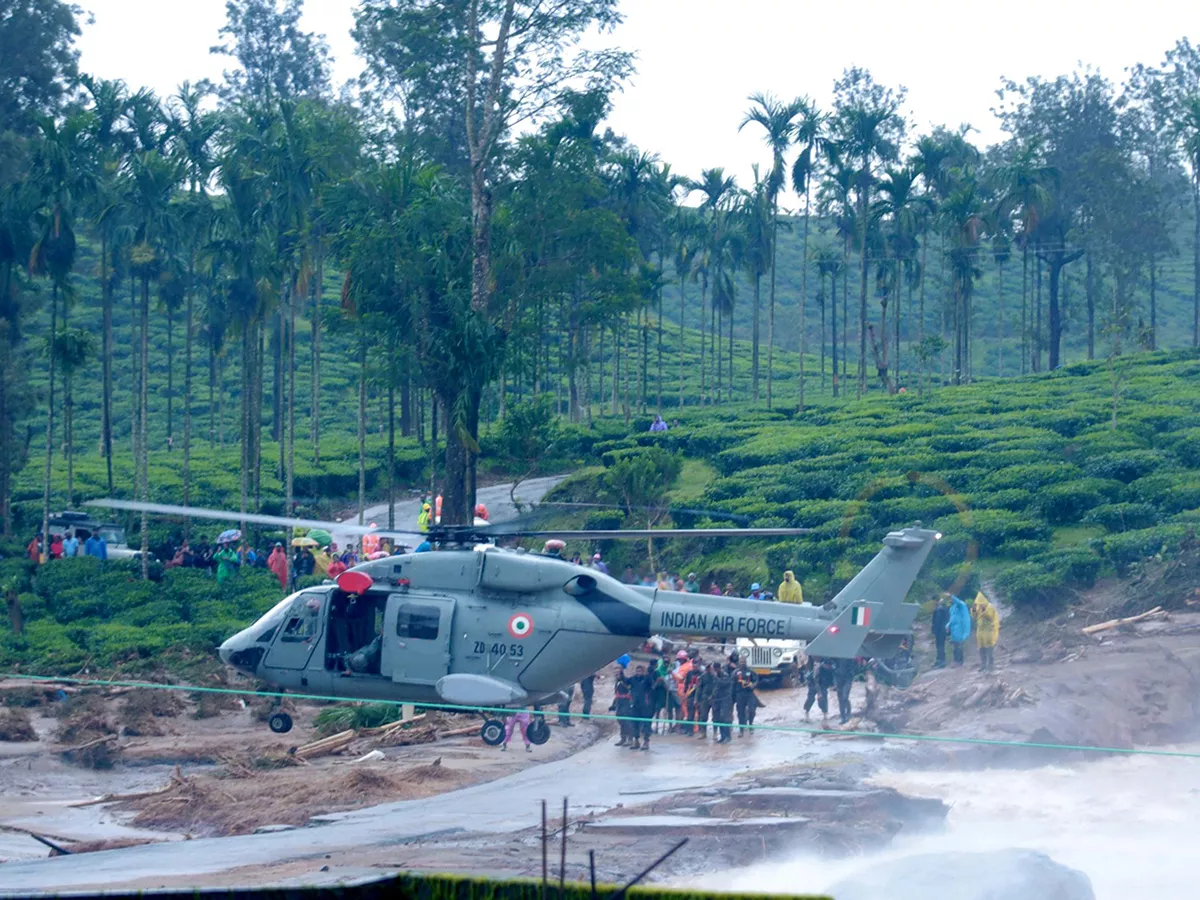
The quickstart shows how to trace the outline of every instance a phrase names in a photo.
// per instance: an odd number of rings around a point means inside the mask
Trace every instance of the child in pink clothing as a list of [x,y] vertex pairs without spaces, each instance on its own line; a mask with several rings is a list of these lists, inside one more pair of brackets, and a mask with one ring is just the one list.
[[527,733],[527,729],[531,721],[531,714],[525,710],[512,712],[505,720],[505,736],[501,749],[505,752],[512,738],[515,726],[519,728],[527,752],[531,752],[532,746]]

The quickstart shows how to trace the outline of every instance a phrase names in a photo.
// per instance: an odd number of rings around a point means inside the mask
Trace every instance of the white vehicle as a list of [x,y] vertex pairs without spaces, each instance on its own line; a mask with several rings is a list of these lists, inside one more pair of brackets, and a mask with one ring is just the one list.
[[760,684],[784,687],[794,687],[798,682],[799,669],[803,661],[805,642],[794,640],[746,638],[737,638],[737,651],[740,657],[747,659],[750,668],[759,676]]
[[75,536],[80,542],[80,554],[83,554],[83,545],[92,534],[98,532],[105,540],[108,560],[139,559],[141,552],[127,546],[124,528],[116,524],[100,522],[87,513],[70,511],[65,511],[50,518],[49,525],[50,535]]

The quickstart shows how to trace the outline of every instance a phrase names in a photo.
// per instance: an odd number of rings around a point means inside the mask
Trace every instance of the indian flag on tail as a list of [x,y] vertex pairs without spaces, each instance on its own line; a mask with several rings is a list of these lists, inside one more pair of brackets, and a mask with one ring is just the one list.
[[870,608],[866,606],[854,606],[851,611],[851,624],[857,626],[869,627],[871,615]]

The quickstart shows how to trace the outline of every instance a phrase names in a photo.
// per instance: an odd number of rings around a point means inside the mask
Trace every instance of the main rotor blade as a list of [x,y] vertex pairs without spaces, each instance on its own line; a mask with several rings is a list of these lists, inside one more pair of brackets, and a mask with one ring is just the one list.
[[659,538],[777,537],[787,537],[811,534],[815,529],[803,528],[734,528],[688,529],[666,528],[662,529],[586,530],[479,530],[479,534],[497,538],[510,537],[543,537],[567,540]]
[[[745,515],[707,509],[696,509],[681,507],[662,507],[634,506],[633,510],[662,512],[668,514],[674,514],[679,513],[698,516],[705,516],[709,518],[739,522],[750,522],[750,517]],[[546,507],[608,509],[626,511],[625,507],[618,504],[563,501],[542,501],[535,504],[535,509],[541,509]]]
[[[175,516],[241,523],[247,523],[326,530],[356,534],[381,533],[379,529],[364,525],[259,514],[199,508],[178,505],[147,503],[113,499],[99,499],[86,501],[85,505],[137,512],[144,511],[156,515]],[[385,532],[391,534],[408,532]]]

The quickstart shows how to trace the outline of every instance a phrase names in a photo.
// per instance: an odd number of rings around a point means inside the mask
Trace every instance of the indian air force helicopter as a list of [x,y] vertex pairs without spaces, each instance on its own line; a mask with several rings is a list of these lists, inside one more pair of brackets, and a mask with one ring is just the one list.
[[[566,689],[654,636],[706,636],[723,641],[743,637],[803,640],[810,655],[839,658],[892,656],[909,632],[919,606],[904,600],[940,534],[916,525],[888,533],[878,554],[826,605],[814,606],[696,594],[627,585],[596,570],[575,565],[553,555],[502,548],[486,542],[508,538],[615,539],[795,536],[809,529],[742,528],[556,531],[523,529],[502,523],[488,526],[432,526],[426,538],[443,549],[385,557],[357,565],[332,581],[292,593],[251,625],[222,642],[218,653],[229,666],[288,692],[489,710],[556,704]],[[314,521],[103,499],[97,505],[162,514],[365,533],[374,529]],[[486,742],[499,743],[504,727],[491,716],[481,730]],[[293,727],[289,715],[277,710],[268,722],[280,734]],[[540,716],[530,737],[540,744],[550,733]]]

